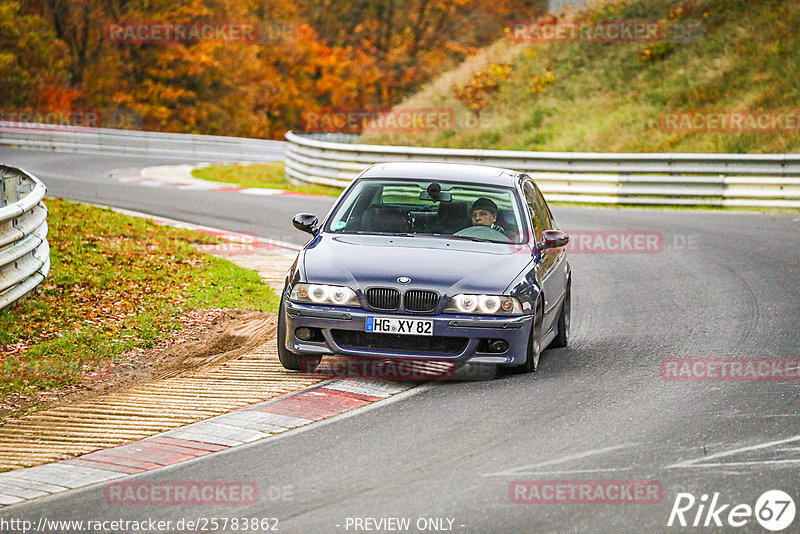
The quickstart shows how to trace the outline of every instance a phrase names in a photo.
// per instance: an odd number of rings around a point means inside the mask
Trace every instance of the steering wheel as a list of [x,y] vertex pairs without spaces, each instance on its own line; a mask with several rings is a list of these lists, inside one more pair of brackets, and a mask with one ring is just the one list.
[[501,232],[488,226],[474,225],[463,229],[453,234],[455,236],[483,239],[488,241],[499,242],[510,242],[511,240],[508,236]]

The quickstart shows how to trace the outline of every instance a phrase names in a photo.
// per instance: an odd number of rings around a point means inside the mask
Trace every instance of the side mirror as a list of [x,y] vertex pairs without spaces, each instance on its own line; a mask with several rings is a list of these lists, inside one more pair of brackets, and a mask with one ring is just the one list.
[[317,216],[307,213],[301,213],[293,216],[292,222],[295,228],[315,236],[319,233]]
[[543,239],[539,246],[539,247],[542,252],[546,252],[555,249],[565,247],[569,242],[569,236],[565,232],[558,230],[545,230],[542,235]]

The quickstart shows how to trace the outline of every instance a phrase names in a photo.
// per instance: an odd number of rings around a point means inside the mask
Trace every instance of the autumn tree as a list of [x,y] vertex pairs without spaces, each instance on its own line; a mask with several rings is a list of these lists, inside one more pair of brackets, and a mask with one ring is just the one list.
[[374,0],[367,2],[359,0],[301,0],[300,4],[310,23],[326,43],[338,47],[351,46],[364,50],[374,58],[383,74],[379,87],[380,103],[385,105],[394,103],[425,81],[464,58],[469,53],[502,35],[504,27],[517,19],[535,18],[546,11],[546,2],[539,0],[514,0],[503,2],[492,0]]
[[[375,0],[368,2],[349,0],[181,0],[28,0],[23,4],[0,0],[0,68],[4,83],[0,105],[75,106],[97,110],[127,108],[141,115],[144,129],[167,131],[278,138],[289,128],[298,128],[303,110],[326,108],[386,108],[476,47],[502,35],[502,27],[515,18],[532,18],[543,0],[513,0],[505,3],[487,0]],[[258,42],[233,42],[164,40],[159,42],[120,42],[107,39],[103,32],[110,23],[143,22],[188,24],[197,21],[252,23],[260,30]]]
[[66,44],[57,39],[55,32],[45,19],[39,16],[23,13],[19,2],[0,2],[0,81],[0,106],[4,108],[48,108],[60,110],[67,110],[79,93],[70,89],[69,82],[70,78]]

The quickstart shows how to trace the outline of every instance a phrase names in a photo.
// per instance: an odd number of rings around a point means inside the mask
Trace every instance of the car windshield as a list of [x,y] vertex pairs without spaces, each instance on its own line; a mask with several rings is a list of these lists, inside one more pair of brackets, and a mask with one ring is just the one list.
[[427,235],[470,240],[503,243],[520,243],[524,241],[524,233],[518,204],[515,200],[515,191],[509,188],[433,180],[417,181],[382,179],[378,180],[361,180],[352,188],[329,219],[325,230],[337,234]]

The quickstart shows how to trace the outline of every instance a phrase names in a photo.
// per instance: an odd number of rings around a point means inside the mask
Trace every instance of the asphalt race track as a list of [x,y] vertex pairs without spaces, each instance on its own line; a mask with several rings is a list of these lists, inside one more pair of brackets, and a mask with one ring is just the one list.
[[142,186],[120,182],[109,177],[111,170],[192,162],[184,159],[131,156],[110,156],[13,150],[0,146],[0,161],[27,170],[44,181],[48,188],[48,196],[58,197],[128,209],[188,222],[292,242],[302,245],[308,240],[290,224],[292,216],[301,211],[314,211],[322,218],[333,203],[327,197],[299,196],[287,196],[278,201],[270,200],[265,197],[243,195],[233,192],[213,192]]
[[[270,439],[131,478],[135,481],[244,481],[259,485],[259,502],[242,506],[108,505],[101,485],[36,500],[0,511],[0,518],[173,520],[172,531],[180,531],[177,522],[202,518],[276,518],[281,533],[392,531],[388,518],[410,518],[411,531],[500,532],[765,532],[754,517],[744,517],[745,525],[737,529],[728,524],[730,510],[741,503],[752,507],[768,489],[789,492],[800,508],[800,379],[795,376],[769,380],[675,381],[662,377],[662,360],[673,358],[797,358],[800,345],[800,215],[673,210],[626,210],[554,207],[558,226],[567,231],[661,232],[663,248],[651,253],[573,254],[573,325],[570,347],[545,352],[537,374],[500,377],[493,381],[428,384],[370,409],[362,409]],[[302,197],[251,197],[235,193],[187,191],[121,184],[107,178],[111,169],[170,163],[178,160],[95,156],[1,150],[0,161],[26,168],[47,183],[50,195],[117,206],[221,228],[302,243],[305,235],[291,228],[290,216],[301,210],[325,215],[333,199]],[[570,503],[560,496],[552,503],[513,502],[512,482],[551,481],[655,481],[664,489],[658,503]],[[710,521],[711,528],[667,526],[679,492],[692,494],[698,502],[684,513],[687,523]],[[706,513],[716,492],[718,506],[729,505],[718,517],[722,526]],[[799,517],[786,532],[797,532]]]

